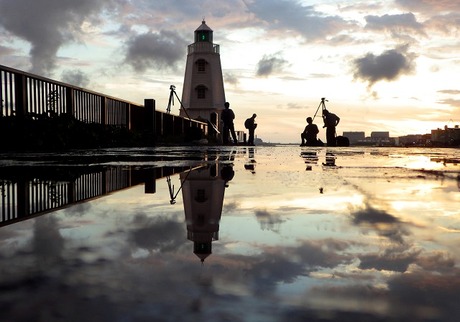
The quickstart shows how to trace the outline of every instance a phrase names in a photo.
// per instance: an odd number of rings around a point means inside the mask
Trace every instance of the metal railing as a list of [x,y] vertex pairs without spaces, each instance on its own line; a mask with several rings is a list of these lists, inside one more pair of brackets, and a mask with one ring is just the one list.
[[143,106],[138,104],[43,77],[0,65],[0,117],[9,116],[25,117],[27,115],[33,117],[67,114],[82,122],[124,127],[132,130],[149,131],[155,136],[172,136],[183,135],[189,127],[198,127],[207,135],[207,123],[178,116],[155,110],[155,99],[146,99]]

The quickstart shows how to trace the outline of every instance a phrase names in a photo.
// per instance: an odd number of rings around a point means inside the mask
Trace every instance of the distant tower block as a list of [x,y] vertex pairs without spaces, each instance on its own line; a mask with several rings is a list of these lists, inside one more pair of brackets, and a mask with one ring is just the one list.
[[[213,32],[206,24],[203,20],[201,25],[194,31],[194,43],[188,46],[188,50],[182,96],[183,109],[179,112],[181,116],[188,116],[193,119],[208,121],[221,131],[220,118],[220,114],[224,108],[225,96],[222,71],[220,59],[219,45],[213,44]],[[216,133],[210,125],[209,132],[211,135]]]

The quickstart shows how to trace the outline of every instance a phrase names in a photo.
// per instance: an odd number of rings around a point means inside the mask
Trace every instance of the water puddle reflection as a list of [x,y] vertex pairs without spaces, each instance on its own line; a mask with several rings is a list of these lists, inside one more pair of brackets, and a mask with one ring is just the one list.
[[2,321],[40,319],[50,321],[96,320],[101,321],[131,321],[144,320],[167,321],[385,321],[457,321],[460,317],[457,302],[460,292],[460,167],[460,151],[455,149],[333,148],[280,147],[186,148],[100,151],[94,155],[49,155],[38,165],[30,157],[0,156],[1,215],[0,220],[0,299]]

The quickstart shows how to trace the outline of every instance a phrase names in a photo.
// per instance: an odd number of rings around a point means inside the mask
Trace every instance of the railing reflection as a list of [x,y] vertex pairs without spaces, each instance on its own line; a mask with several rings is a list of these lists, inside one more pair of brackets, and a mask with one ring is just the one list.
[[[225,192],[234,176],[233,161],[238,151],[234,150],[229,154],[211,156],[205,163],[199,162],[192,166],[172,167],[108,166],[97,165],[93,166],[75,166],[57,167],[49,166],[9,167],[0,167],[0,227],[36,217],[78,203],[101,197],[110,193],[144,183],[144,193],[156,193],[156,180],[165,178],[169,189],[170,203],[175,205],[176,197],[181,193],[183,204],[187,232],[186,237],[193,242],[193,253],[203,262],[212,252],[212,242],[219,239],[219,227],[223,209]],[[171,180],[171,176],[179,174],[180,185],[177,192]],[[249,156],[254,165],[254,149],[251,148]]]
[[83,167],[79,166],[67,167],[6,167],[0,168],[0,227],[50,212],[80,202],[103,196],[109,193],[144,183],[146,193],[154,193],[156,189],[155,180],[191,169],[187,166],[179,167],[143,168],[131,166],[103,166]]

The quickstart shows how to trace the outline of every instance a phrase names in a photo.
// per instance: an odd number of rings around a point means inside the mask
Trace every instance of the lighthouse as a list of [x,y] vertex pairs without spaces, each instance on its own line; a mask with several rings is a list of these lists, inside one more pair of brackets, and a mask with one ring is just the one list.
[[221,130],[220,115],[224,108],[225,96],[222,71],[220,59],[220,50],[219,45],[213,43],[213,30],[207,26],[204,19],[201,25],[194,31],[194,42],[188,46],[186,65],[182,95],[182,107],[180,111],[181,116],[204,121],[209,123],[209,134],[214,135]]
[[217,163],[212,165],[180,174],[182,185],[182,193],[187,229],[187,238],[193,242],[193,253],[203,262],[212,252],[212,242],[219,239],[219,225],[222,213],[225,190],[229,181],[234,177],[234,171],[232,166],[228,164],[221,164]]

